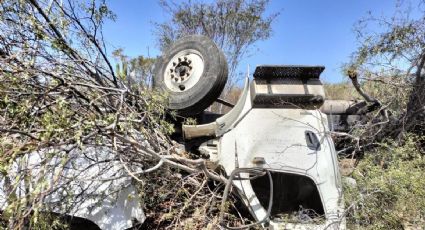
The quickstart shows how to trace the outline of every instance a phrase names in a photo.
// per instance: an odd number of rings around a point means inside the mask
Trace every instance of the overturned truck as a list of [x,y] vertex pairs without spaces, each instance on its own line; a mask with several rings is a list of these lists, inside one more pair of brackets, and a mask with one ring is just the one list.
[[[197,117],[199,123],[195,125],[181,125],[182,142],[193,149],[193,145],[202,154],[206,156],[214,167],[224,169],[225,176],[229,181],[224,192],[223,205],[231,188],[237,193],[258,224],[268,229],[345,229],[345,225],[342,188],[336,152],[330,130],[336,126],[342,129],[340,118],[359,103],[340,101],[325,101],[324,89],[319,77],[325,67],[319,66],[273,66],[267,65],[257,66],[251,80],[247,75],[240,98],[234,106],[219,98],[227,79],[227,65],[223,54],[212,41],[202,36],[190,36],[177,41],[168,52],[163,55],[156,65],[154,87],[165,91],[169,96],[169,107],[183,117]],[[230,111],[223,115],[203,111],[215,101],[233,107]],[[222,222],[225,227],[233,228]]]
[[[175,43],[155,64],[153,87],[168,94],[168,108],[178,114],[177,118],[170,116],[170,122],[175,122],[177,132],[172,136],[188,152],[196,152],[209,162],[207,167],[220,173],[226,182],[219,219],[222,228],[239,229],[248,228],[254,225],[269,229],[345,229],[345,218],[342,188],[335,147],[331,135],[331,130],[343,130],[349,128],[361,111],[368,109],[363,102],[333,101],[325,100],[324,88],[319,78],[324,66],[275,66],[263,65],[256,68],[251,79],[248,73],[238,103],[232,105],[219,98],[227,80],[228,70],[225,56],[211,40],[203,36],[194,35],[183,38]],[[73,179],[43,198],[43,202],[54,215],[69,217],[72,229],[131,229],[144,221],[143,208],[140,203],[137,190],[118,161],[114,160],[111,148],[105,146],[99,149],[90,148],[69,152],[66,164],[56,157],[51,158],[52,165],[59,165],[65,176]],[[252,224],[245,226],[229,226],[224,220],[223,210],[230,192],[236,193],[254,220]],[[25,159],[33,177],[53,184],[58,172],[54,170],[44,174],[38,174],[42,169],[37,166],[51,150],[48,149],[30,154]],[[218,114],[205,111],[214,101],[232,107],[227,114]],[[5,189],[9,181],[0,179],[0,217],[8,201]],[[20,182],[16,189],[16,197],[23,197],[21,190],[30,189]],[[197,125],[183,125],[182,121],[189,117],[198,119]],[[19,164],[14,163],[9,173],[12,177],[20,171]],[[94,174],[102,177],[92,178]],[[80,194],[88,194],[85,198]]]

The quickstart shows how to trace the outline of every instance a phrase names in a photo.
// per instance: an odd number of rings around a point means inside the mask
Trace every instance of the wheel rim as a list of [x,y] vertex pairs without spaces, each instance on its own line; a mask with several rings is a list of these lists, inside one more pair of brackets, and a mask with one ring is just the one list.
[[198,51],[191,49],[181,51],[175,55],[171,59],[168,63],[164,75],[164,82],[166,87],[170,90],[174,92],[183,92],[188,90],[194,86],[200,79],[203,73],[204,69],[204,60],[201,54]]

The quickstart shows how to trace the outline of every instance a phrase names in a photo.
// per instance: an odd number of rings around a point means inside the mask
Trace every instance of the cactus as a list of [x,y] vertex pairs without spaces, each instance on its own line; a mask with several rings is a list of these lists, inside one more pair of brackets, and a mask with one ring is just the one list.
[[[123,80],[127,80],[126,79],[128,72],[128,64],[125,60],[123,63],[122,61],[120,65],[120,63],[116,63],[116,69],[115,71],[117,76]],[[120,67],[121,66],[123,67]]]

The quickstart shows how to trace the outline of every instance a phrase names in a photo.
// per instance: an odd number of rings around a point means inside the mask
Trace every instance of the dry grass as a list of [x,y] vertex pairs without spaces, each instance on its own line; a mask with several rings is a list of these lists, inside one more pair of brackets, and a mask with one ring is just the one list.
[[352,100],[361,99],[360,95],[358,94],[350,82],[344,82],[342,83],[331,84],[329,83],[324,83],[324,86],[326,95],[326,99],[337,100]]

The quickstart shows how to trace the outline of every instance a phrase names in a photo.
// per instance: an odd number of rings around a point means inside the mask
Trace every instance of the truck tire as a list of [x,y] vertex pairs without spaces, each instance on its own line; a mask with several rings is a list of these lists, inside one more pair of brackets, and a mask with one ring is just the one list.
[[168,109],[177,111],[179,115],[187,117],[201,113],[217,99],[221,93],[227,81],[228,69],[226,60],[223,53],[212,40],[204,36],[198,35],[191,35],[178,40],[173,44],[171,48],[160,57],[155,64],[153,79],[153,87],[164,92],[169,96]]

